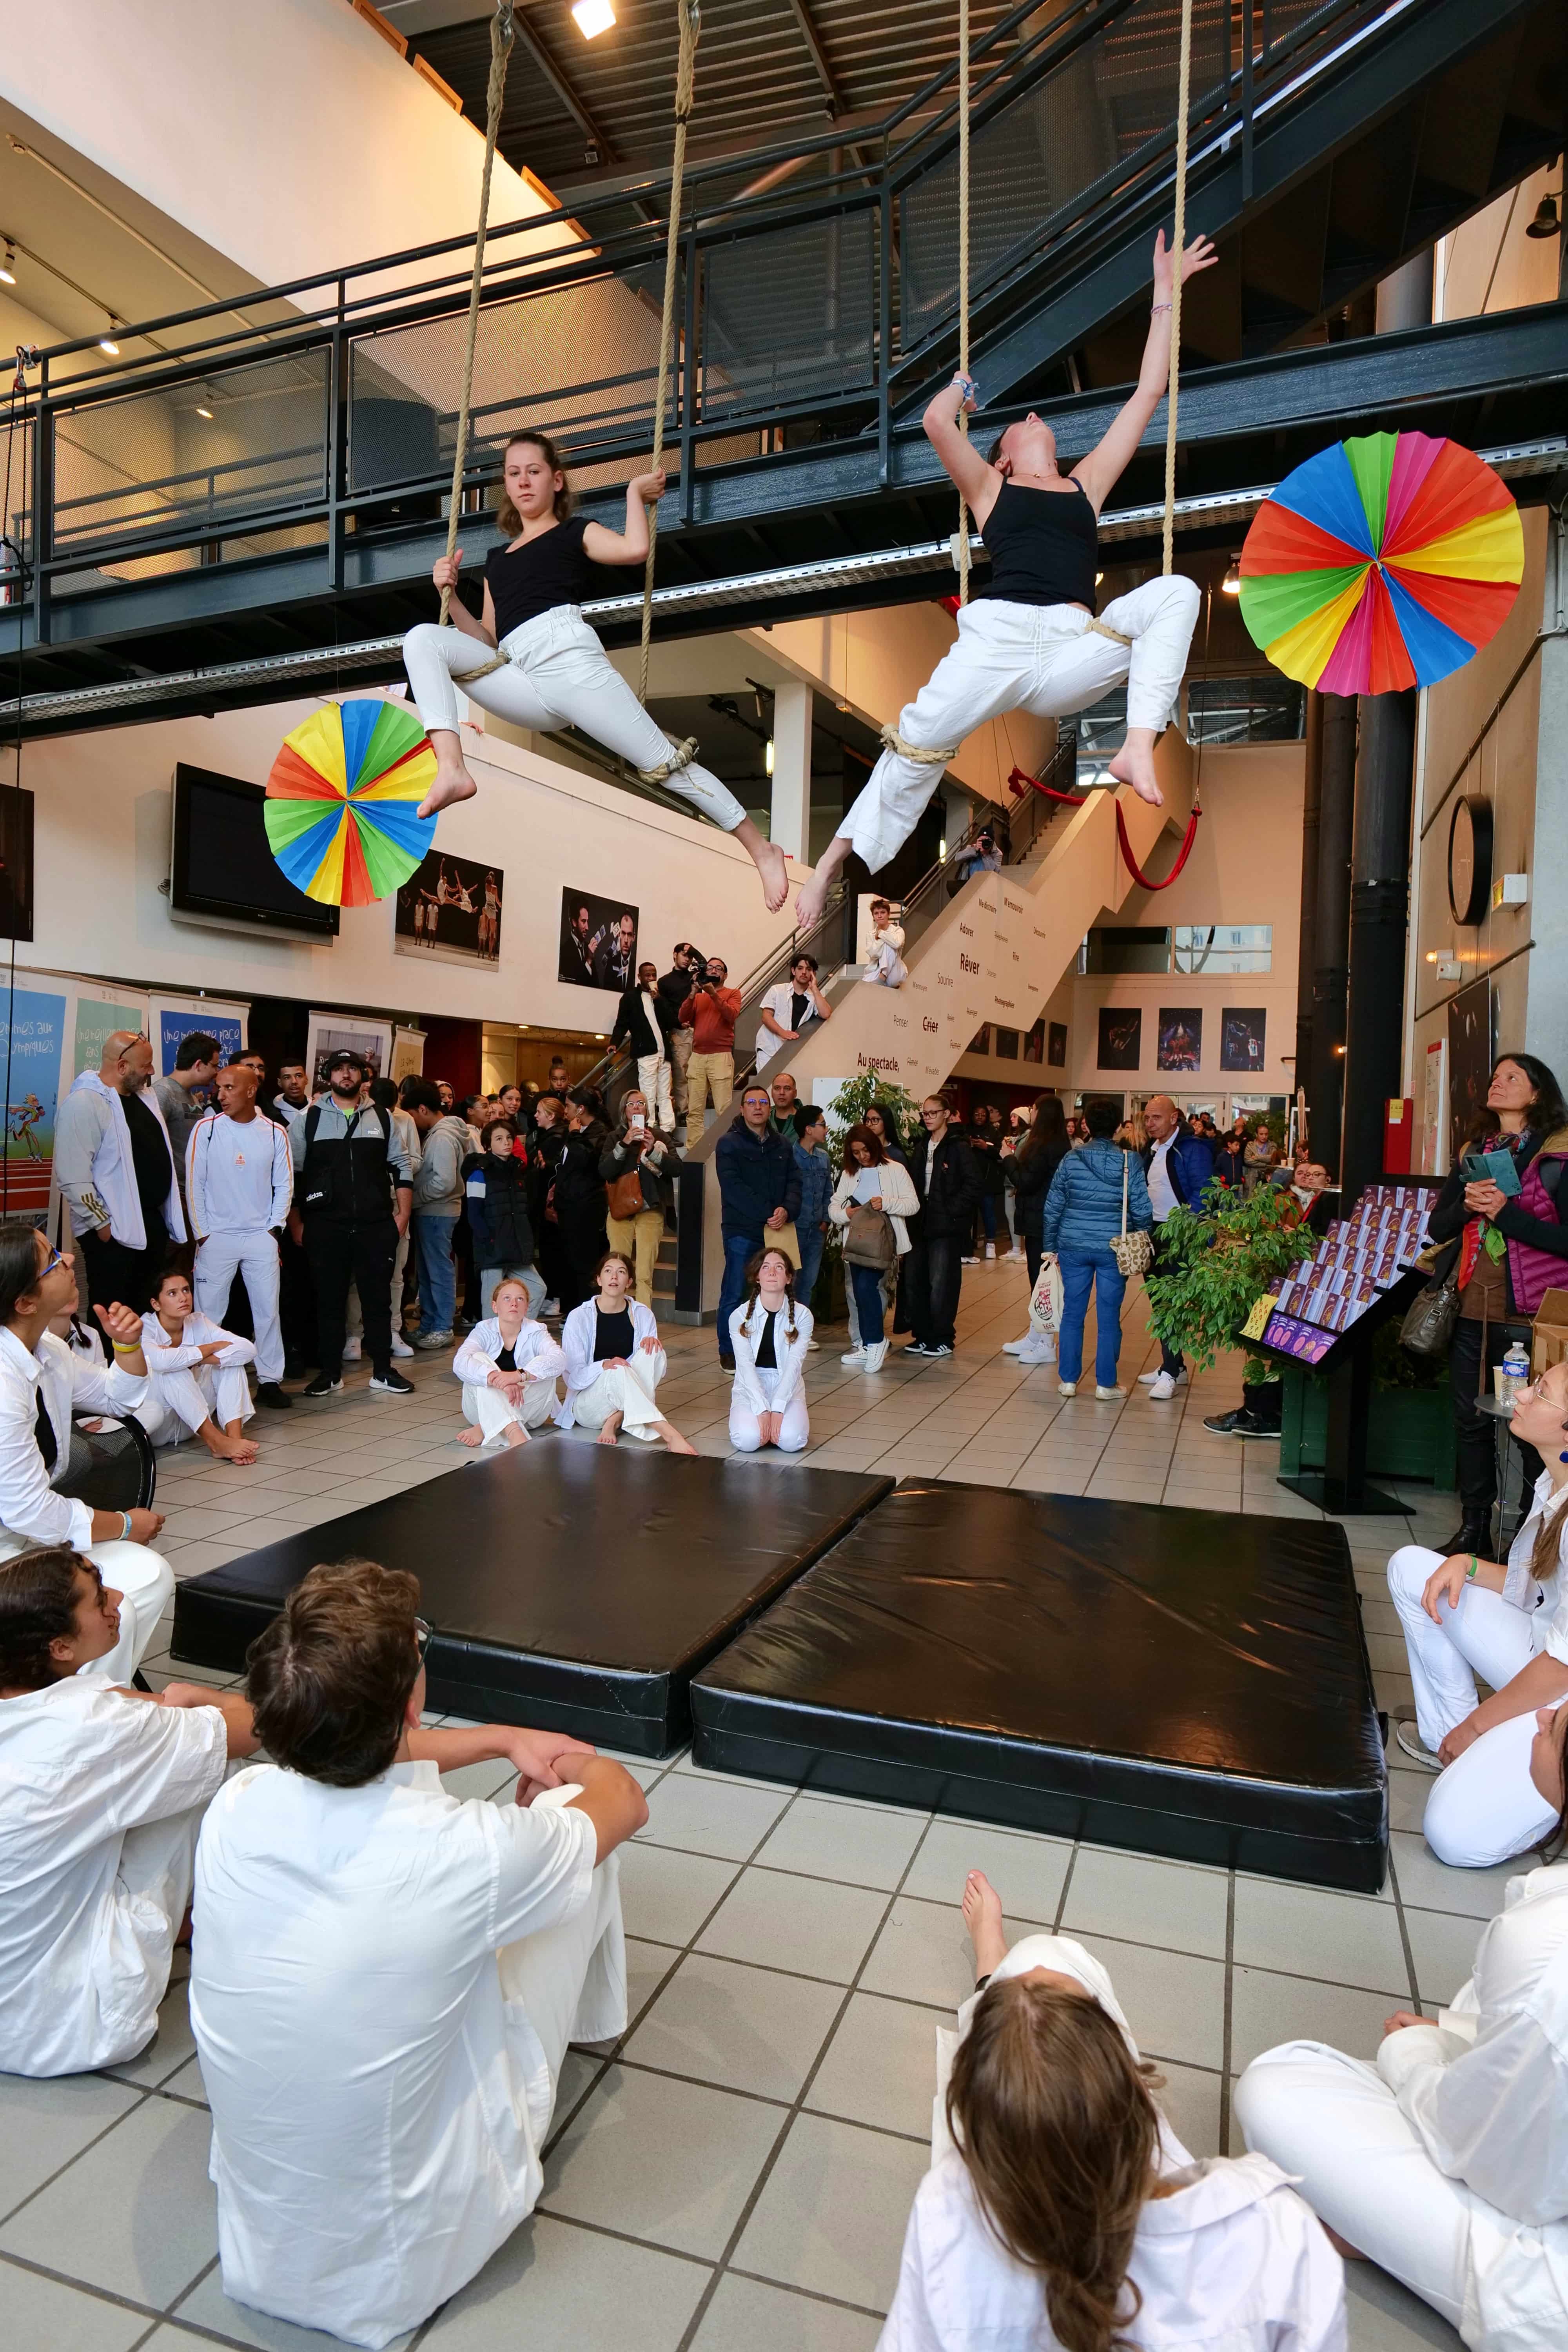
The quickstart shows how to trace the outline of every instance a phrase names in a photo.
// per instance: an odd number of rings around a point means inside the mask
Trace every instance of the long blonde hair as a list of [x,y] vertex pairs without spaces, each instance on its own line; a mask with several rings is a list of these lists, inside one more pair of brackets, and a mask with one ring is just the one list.
[[[554,442],[542,432],[526,429],[511,434],[502,451],[503,470],[506,457],[513,446],[526,445],[537,447],[552,473],[563,475],[562,487],[554,493],[553,510],[556,521],[564,521],[572,512],[575,499]],[[521,534],[523,523],[504,487],[504,469],[497,512],[498,530],[509,541]]]
[[795,1271],[784,1253],[774,1245],[766,1245],[748,1263],[743,1278],[743,1287],[752,1291],[752,1299],[742,1328],[749,1343],[752,1336],[752,1318],[760,1310],[760,1276],[763,1265],[769,1255],[779,1257],[786,1271],[784,1292],[788,1308],[787,1337],[792,1343],[796,1339],[795,1304],[793,1287]]

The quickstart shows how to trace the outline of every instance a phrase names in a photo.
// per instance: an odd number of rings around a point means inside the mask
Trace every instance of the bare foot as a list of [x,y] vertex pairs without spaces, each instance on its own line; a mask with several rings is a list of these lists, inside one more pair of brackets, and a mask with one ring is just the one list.
[[421,818],[433,816],[447,806],[477,795],[478,787],[464,765],[459,761],[438,764],[437,778],[416,813]]
[[697,1448],[668,1423],[659,1423],[656,1427],[667,1449],[674,1454],[695,1455]]
[[798,932],[807,932],[820,921],[826,899],[831,886],[831,875],[825,878],[819,867],[801,887],[795,906],[795,928]]
[[1323,2227],[1331,2245],[1343,2260],[1355,2261],[1364,2261],[1368,2259],[1362,2252],[1352,2245],[1324,2222]]
[[983,1872],[972,1870],[965,1881],[961,1907],[974,1949],[977,1976],[993,1974],[1005,1958],[1007,1949],[1000,1898]]
[[788,894],[788,877],[787,863],[783,849],[772,842],[761,842],[755,854],[755,861],[763,882],[765,908],[770,913],[778,911],[784,904]]
[[597,1440],[597,1444],[613,1446],[616,1444],[623,1419],[621,1412],[617,1411],[608,1415],[602,1426]]
[[477,1448],[485,1443],[484,1433],[481,1428],[475,1426],[468,1426],[459,1433],[457,1442],[467,1447]]
[[513,1448],[527,1444],[530,1441],[529,1433],[517,1423],[507,1424],[502,1433],[503,1442],[508,1446]]
[[220,1435],[211,1448],[216,1457],[237,1466],[247,1466],[254,1464],[259,1456],[257,1444],[237,1436],[232,1436],[225,1433]]
[[1156,779],[1153,761],[1153,736],[1152,730],[1130,729],[1122,747],[1109,764],[1109,773],[1120,782],[1129,784],[1142,800],[1154,806],[1163,806],[1163,796]]

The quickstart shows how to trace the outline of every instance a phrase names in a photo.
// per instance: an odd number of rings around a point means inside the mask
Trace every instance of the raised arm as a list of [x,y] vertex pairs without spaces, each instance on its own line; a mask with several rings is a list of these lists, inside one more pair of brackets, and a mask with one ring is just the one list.
[[[1153,256],[1152,309],[1137,386],[1100,443],[1071,470],[1097,513],[1137,449],[1168,385],[1174,269],[1173,255],[1167,251],[1163,228],[1157,234]],[[1201,236],[1189,243],[1182,261],[1182,284],[1218,259],[1211,242]]]
[[589,522],[584,531],[584,551],[591,562],[608,566],[643,565],[647,559],[649,542],[647,507],[658,503],[667,486],[667,477],[662,468],[633,478],[627,484],[626,497],[626,517],[624,533],[617,533],[598,523]]
[[958,426],[961,415],[974,413],[973,380],[957,375],[931,399],[922,419],[923,428],[943,467],[982,528],[999,493],[1004,477],[987,462]]

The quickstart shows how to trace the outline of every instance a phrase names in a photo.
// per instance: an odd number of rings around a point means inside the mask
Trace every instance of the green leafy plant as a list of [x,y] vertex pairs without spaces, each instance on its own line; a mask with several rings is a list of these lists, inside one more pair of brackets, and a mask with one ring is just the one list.
[[[1287,1269],[1316,1253],[1316,1240],[1300,1218],[1291,1194],[1267,1184],[1248,1193],[1210,1185],[1200,1212],[1177,1206],[1160,1229],[1160,1267],[1145,1278],[1152,1328],[1159,1337],[1187,1358],[1195,1370],[1208,1370],[1221,1351],[1238,1344],[1237,1336],[1258,1297],[1274,1290]],[[1250,1381],[1276,1377],[1268,1360],[1248,1347],[1246,1377]]]
[[909,1091],[871,1071],[845,1081],[827,1106],[831,1120],[828,1150],[836,1179],[843,1171],[843,1136],[849,1127],[863,1122],[867,1111],[874,1103],[881,1111],[901,1149],[908,1150],[910,1139],[918,1129],[920,1103]]

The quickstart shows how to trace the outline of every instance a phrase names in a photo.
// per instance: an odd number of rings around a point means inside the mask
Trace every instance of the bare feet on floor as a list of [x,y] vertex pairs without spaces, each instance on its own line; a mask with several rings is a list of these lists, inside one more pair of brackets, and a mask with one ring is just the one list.
[[961,1908],[974,1948],[976,1977],[991,1975],[1005,1958],[1007,1950],[1000,1897],[982,1871],[971,1871],[965,1881]]
[[477,795],[478,786],[460,761],[438,763],[437,777],[416,813],[422,818],[433,816],[447,806]]
[[258,1456],[258,1446],[237,1433],[219,1429],[209,1420],[198,1433],[214,1457],[237,1466],[247,1466],[255,1463]]
[[617,1411],[609,1414],[603,1423],[596,1442],[601,1444],[613,1446],[616,1444],[622,1423],[622,1413]]
[[515,1423],[507,1425],[502,1433],[503,1442],[508,1446],[513,1448],[527,1444],[530,1441],[529,1433],[520,1424]]
[[1153,738],[1151,730],[1129,730],[1125,743],[1109,764],[1109,773],[1121,782],[1129,784],[1141,798],[1153,806],[1163,806],[1163,796],[1156,779],[1153,759]]
[[689,1455],[695,1455],[697,1448],[668,1423],[656,1423],[656,1428],[667,1449],[675,1454]]
[[468,1448],[476,1448],[481,1446],[485,1442],[483,1431],[479,1426],[468,1426],[459,1433],[457,1442]]

